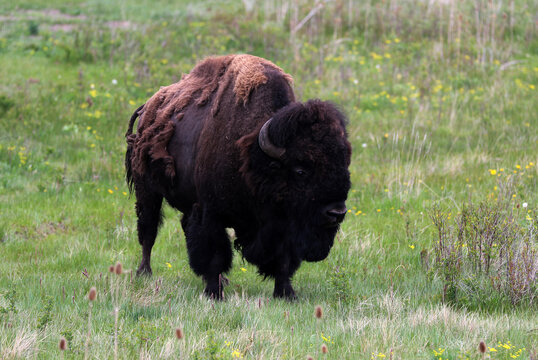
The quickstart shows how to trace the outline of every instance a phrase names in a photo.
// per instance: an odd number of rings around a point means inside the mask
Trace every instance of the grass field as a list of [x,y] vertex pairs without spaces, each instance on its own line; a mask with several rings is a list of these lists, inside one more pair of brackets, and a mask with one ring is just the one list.
[[[0,2],[0,359],[117,358],[264,359],[409,359],[538,359],[537,253],[538,71],[537,3],[533,0],[491,1],[364,1],[338,0],[316,3],[304,0],[236,1],[183,1],[21,0]],[[125,133],[130,114],[162,86],[176,81],[207,55],[249,53],[270,59],[293,76],[299,99],[319,98],[336,102],[347,113],[352,146],[352,187],[347,204],[349,211],[329,257],[320,263],[304,263],[293,279],[299,300],[292,302],[271,299],[273,282],[257,275],[256,268],[235,255],[224,302],[214,302],[202,297],[203,282],[190,271],[178,213],[168,207],[152,256],[153,278],[132,277],[140,259],[134,204],[124,180]],[[458,221],[468,208],[477,210],[468,234],[504,233],[473,253],[472,242],[457,242]],[[481,271],[485,256],[492,258],[492,274]],[[123,274],[109,273],[109,266],[121,262]],[[98,297],[90,304],[87,294],[94,286]],[[57,347],[61,336],[68,341],[67,351]],[[320,320],[313,315],[316,304],[324,310]],[[479,341],[486,343],[486,354],[479,354]],[[184,337],[178,341],[174,329],[181,327]],[[490,215],[496,211],[498,223],[492,224]],[[435,213],[444,220],[439,228]]]

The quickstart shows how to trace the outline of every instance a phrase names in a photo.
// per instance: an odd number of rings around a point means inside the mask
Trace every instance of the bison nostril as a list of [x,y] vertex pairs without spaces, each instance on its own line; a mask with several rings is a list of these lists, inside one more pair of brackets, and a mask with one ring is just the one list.
[[347,213],[347,209],[344,204],[344,206],[340,207],[332,207],[327,210],[326,209],[326,214],[329,218],[338,222],[342,222],[346,213]]

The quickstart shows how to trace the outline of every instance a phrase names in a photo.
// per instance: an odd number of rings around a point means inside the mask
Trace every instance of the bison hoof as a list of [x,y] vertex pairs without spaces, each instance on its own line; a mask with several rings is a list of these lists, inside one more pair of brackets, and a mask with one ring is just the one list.
[[221,301],[224,300],[223,290],[215,289],[207,287],[206,287],[204,291],[204,293],[209,299]]
[[150,276],[152,275],[152,271],[150,267],[148,266],[143,266],[141,265],[137,271],[136,274],[138,276]]
[[296,296],[295,292],[291,286],[288,287],[278,288],[275,288],[273,295],[276,298],[280,298],[292,301],[297,299],[297,294]]

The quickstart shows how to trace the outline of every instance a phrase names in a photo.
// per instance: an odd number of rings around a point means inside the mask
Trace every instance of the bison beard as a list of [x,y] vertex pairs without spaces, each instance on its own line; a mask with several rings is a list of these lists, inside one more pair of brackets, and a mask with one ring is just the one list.
[[[346,213],[345,202],[350,185],[348,168],[352,149],[347,139],[345,116],[330,103],[314,100],[304,103],[296,102],[291,86],[291,77],[269,61],[249,55],[232,55],[205,59],[178,83],[163,88],[136,111],[131,118],[126,136],[128,143],[125,161],[128,185],[136,194],[138,239],[142,247],[142,260],[137,274],[151,273],[150,257],[161,220],[162,199],[183,213],[181,224],[185,233],[190,267],[206,281],[205,294],[220,300],[223,296],[223,274],[231,268],[233,252],[226,228],[233,228],[236,234],[235,245],[246,260],[256,265],[261,274],[275,279],[274,297],[296,298],[290,280],[302,261],[318,261],[327,257],[339,226]],[[139,116],[137,132],[133,135],[133,126]]]

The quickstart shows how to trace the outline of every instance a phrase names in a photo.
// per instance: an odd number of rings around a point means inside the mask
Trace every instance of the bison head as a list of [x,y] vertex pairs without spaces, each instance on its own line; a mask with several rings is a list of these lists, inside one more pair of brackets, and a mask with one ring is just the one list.
[[350,177],[348,169],[351,155],[351,146],[347,139],[345,117],[332,103],[312,100],[305,103],[292,103],[276,112],[259,130],[240,139],[238,143],[241,148],[242,174],[261,210],[259,216],[261,223],[274,222],[276,226],[285,226],[285,234],[294,244],[300,258],[309,261],[319,261],[327,256],[333,244],[334,237],[347,211],[345,203],[350,186]]

